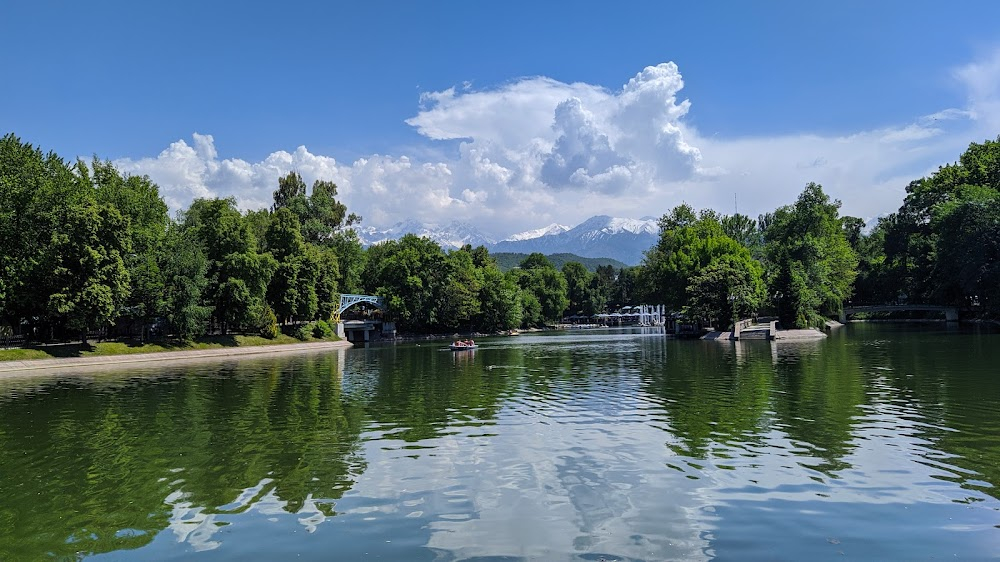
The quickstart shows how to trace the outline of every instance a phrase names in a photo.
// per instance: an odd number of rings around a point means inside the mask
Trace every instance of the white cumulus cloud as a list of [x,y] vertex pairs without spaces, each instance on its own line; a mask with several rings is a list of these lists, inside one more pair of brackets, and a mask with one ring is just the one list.
[[120,170],[133,174],[147,175],[157,183],[168,206],[175,211],[185,209],[195,198],[235,197],[240,206],[246,209],[254,209],[268,206],[272,201],[272,192],[276,189],[278,178],[293,170],[298,172],[310,184],[317,179],[337,181],[343,178],[334,158],[312,154],[303,146],[292,152],[276,151],[260,162],[252,163],[239,159],[219,159],[213,136],[194,133],[190,145],[183,140],[176,141],[155,157],[134,160],[126,158],[113,162]]
[[[595,124],[593,115],[585,109],[578,98],[573,98],[560,104],[555,111],[554,131],[559,135],[551,151],[543,156],[540,179],[546,184],[553,187],[584,187],[613,192],[623,189],[631,177],[628,167],[630,162],[611,147],[608,136]],[[608,182],[617,178],[619,181]]]
[[906,183],[956,159],[969,142],[995,137],[1000,118],[1000,51],[987,58],[955,70],[952,75],[968,95],[967,107],[927,109],[927,114],[894,126],[858,131],[849,135],[791,134],[726,138],[724,133],[708,137],[683,122],[693,103],[679,97],[685,83],[676,64],[671,62],[645,67],[616,90],[586,83],[565,83],[544,77],[528,77],[479,91],[469,85],[423,94],[417,114],[406,122],[433,144],[440,140],[459,141],[457,156],[449,158],[408,155],[371,155],[346,164],[301,146],[290,152],[279,149],[259,162],[219,158],[213,136],[195,133],[190,141],[177,140],[156,156],[115,161],[123,171],[151,176],[173,210],[183,209],[196,197],[235,197],[243,209],[268,206],[279,177],[294,170],[309,184],[318,179],[335,181],[347,208],[364,216],[366,225],[384,227],[409,219],[440,225],[455,220],[472,223],[496,238],[554,222],[573,224],[597,213],[633,217],[662,214],[679,203],[756,215],[793,201],[806,183],[815,180],[844,204],[843,212],[867,218],[893,211],[900,205]]

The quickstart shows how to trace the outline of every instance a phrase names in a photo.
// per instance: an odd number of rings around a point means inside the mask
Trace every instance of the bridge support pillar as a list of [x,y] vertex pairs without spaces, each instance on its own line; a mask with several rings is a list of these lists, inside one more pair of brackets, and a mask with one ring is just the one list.
[[955,308],[948,308],[943,312],[945,312],[946,322],[958,322],[959,319],[958,314],[958,310]]
[[839,320],[841,324],[846,324],[847,322],[847,316],[845,310],[841,307],[839,314]]

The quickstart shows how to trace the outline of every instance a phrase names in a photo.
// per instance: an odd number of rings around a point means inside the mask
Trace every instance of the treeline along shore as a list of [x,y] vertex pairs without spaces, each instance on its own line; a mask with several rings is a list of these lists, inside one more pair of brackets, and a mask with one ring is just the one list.
[[410,235],[363,249],[352,228],[363,220],[337,199],[337,185],[320,179],[309,187],[294,171],[278,179],[270,208],[243,211],[232,198],[199,199],[173,217],[151,178],[120,173],[108,160],[69,161],[8,134],[0,140],[0,337],[20,338],[26,345],[93,338],[193,341],[208,337],[330,338],[341,292],[383,296],[387,314],[402,330],[415,333],[494,332],[551,324],[569,314],[593,315],[637,303],[660,304],[687,317],[720,327],[754,314],[776,315],[786,328],[817,326],[848,303],[924,303],[956,306],[981,318],[996,318],[1000,300],[1000,140],[974,143],[954,162],[908,184],[901,207],[867,230],[861,218],[839,215],[840,204],[814,183],[807,184],[795,201],[755,218],[677,204],[659,220],[660,237],[639,266],[590,270],[576,261],[557,268],[542,254],[529,255],[505,274],[484,247],[446,250],[433,241]]

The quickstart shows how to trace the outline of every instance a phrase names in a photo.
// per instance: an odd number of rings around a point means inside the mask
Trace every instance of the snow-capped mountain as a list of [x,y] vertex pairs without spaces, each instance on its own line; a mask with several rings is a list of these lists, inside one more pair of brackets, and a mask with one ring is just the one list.
[[368,246],[388,240],[397,240],[410,233],[433,240],[446,249],[459,248],[466,244],[470,244],[474,247],[482,245],[489,247],[495,242],[470,224],[455,221],[441,228],[435,225],[427,225],[411,220],[398,223],[387,229],[380,230],[373,227],[367,227],[355,229],[363,246]]
[[550,235],[557,235],[570,230],[570,227],[554,223],[550,225],[539,229],[531,230],[512,235],[505,239],[501,242],[513,242],[533,239]]
[[354,227],[362,245],[366,247],[388,240],[393,240],[398,239],[409,232],[418,232],[425,229],[423,225],[413,220],[403,221],[385,229],[379,229],[373,226],[361,227]]
[[657,242],[659,229],[656,220],[651,218],[637,219],[618,218],[602,215],[593,217],[566,231],[531,238],[516,240],[507,239],[496,244],[489,250],[496,252],[514,252],[525,253],[540,252],[545,254],[562,253],[570,253],[585,257],[604,257],[613,258],[630,265],[637,265],[642,259],[643,253]]
[[643,253],[657,242],[659,229],[656,220],[648,217],[641,219],[618,218],[602,215],[593,217],[572,228],[557,224],[512,235],[504,240],[496,243],[473,226],[456,221],[444,227],[423,224],[415,221],[405,221],[382,230],[371,227],[356,229],[363,245],[368,246],[387,240],[400,238],[405,234],[410,233],[433,240],[446,249],[459,248],[466,244],[486,246],[491,252],[506,252],[525,253],[540,252],[544,254],[569,253],[585,257],[597,257],[612,258],[630,265],[637,265],[643,259]]

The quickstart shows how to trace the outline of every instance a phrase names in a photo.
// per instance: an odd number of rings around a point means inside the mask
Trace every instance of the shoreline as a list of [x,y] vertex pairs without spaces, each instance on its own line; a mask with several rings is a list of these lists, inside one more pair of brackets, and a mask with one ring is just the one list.
[[389,342],[406,342],[440,340],[446,340],[460,338],[508,337],[516,336],[520,334],[555,330],[561,329],[557,328],[545,327],[547,328],[523,328],[493,332],[480,332],[476,331],[466,332],[436,333],[422,334],[424,333],[397,333],[394,337],[375,340],[370,343]]
[[235,347],[228,347],[193,350],[164,351],[148,353],[43,359],[13,360],[0,362],[0,377],[46,374],[65,369],[83,369],[96,367],[113,368],[120,366],[134,366],[138,364],[206,359],[233,358],[354,347],[352,343],[346,340]]
[[701,340],[714,341],[760,341],[783,342],[814,341],[823,339],[827,337],[825,333],[813,328],[808,328],[804,329],[798,329],[778,330],[774,338],[768,339],[756,337],[741,338],[740,340],[732,340],[732,331],[716,331],[710,332],[700,337]]

